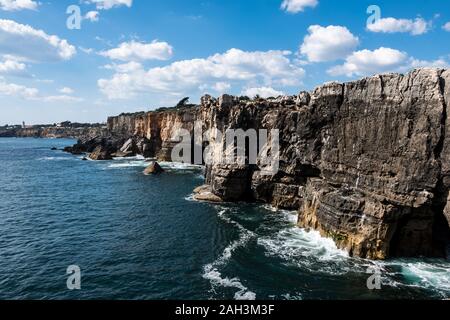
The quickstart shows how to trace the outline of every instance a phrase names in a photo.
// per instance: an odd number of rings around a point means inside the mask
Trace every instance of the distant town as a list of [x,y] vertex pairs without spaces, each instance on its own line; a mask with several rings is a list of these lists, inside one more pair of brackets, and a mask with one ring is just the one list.
[[23,137],[46,138],[77,138],[84,135],[92,130],[100,131],[102,130],[106,130],[106,124],[102,123],[96,123],[92,124],[84,123],[73,123],[69,121],[65,121],[60,123],[48,124],[28,125],[24,122],[20,125],[11,125],[7,124],[3,126],[0,126],[0,137]]

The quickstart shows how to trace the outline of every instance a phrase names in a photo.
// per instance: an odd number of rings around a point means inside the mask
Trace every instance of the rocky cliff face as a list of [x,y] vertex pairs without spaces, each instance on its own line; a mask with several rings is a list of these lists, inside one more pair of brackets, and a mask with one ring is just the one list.
[[[450,142],[449,131],[450,122],[447,106],[450,102],[450,71],[435,69],[420,69],[405,75],[394,74],[380,75],[345,84],[329,83],[311,92],[302,92],[298,96],[251,100],[228,96],[217,99],[205,96],[198,108],[124,115],[108,119],[109,136],[90,142],[93,147],[108,145],[109,151],[114,152],[122,148],[125,140],[132,138],[137,153],[169,160],[171,151],[176,142],[171,139],[177,129],[183,128],[192,132],[196,120],[201,121],[204,130],[213,128],[224,132],[228,129],[280,129],[280,169],[273,175],[262,174],[260,165],[232,165],[214,161],[206,167],[207,192],[216,198],[225,201],[259,201],[269,203],[280,208],[299,210],[298,224],[302,227],[318,230],[325,236],[333,238],[339,247],[347,249],[352,255],[374,259],[383,259],[393,256],[444,256],[449,235],[450,209]],[[81,142],[81,149],[85,149],[86,143]]]

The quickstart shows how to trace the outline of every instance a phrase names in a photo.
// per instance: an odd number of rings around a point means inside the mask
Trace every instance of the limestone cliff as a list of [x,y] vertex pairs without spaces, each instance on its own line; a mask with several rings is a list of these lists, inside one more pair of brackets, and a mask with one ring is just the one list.
[[302,92],[298,96],[251,100],[241,97],[224,96],[218,99],[207,96],[203,98],[200,106],[186,109],[123,115],[108,119],[108,135],[82,141],[74,148],[79,151],[91,152],[99,146],[106,152],[118,152],[138,153],[170,161],[170,153],[175,143],[171,138],[176,129],[184,128],[192,132],[195,120],[201,121],[204,130],[214,128],[224,131],[229,128],[280,129],[280,170],[272,176],[262,175],[259,165],[226,165],[214,162],[206,168],[207,191],[224,201],[264,201],[277,207],[299,210],[298,226],[318,230],[325,236],[333,238],[339,247],[347,249],[352,255],[374,259],[383,259],[393,256],[444,256],[449,235],[450,209],[450,142],[449,131],[450,122],[447,106],[450,102],[450,71],[437,69],[419,69],[405,75],[397,74],[379,75],[348,83],[329,83],[310,92]]

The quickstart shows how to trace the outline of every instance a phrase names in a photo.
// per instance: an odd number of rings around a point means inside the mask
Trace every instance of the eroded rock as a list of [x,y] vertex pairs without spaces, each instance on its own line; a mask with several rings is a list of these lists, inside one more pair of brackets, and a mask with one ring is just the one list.
[[144,174],[147,175],[156,175],[160,174],[164,172],[164,169],[157,163],[159,162],[153,162],[144,170]]

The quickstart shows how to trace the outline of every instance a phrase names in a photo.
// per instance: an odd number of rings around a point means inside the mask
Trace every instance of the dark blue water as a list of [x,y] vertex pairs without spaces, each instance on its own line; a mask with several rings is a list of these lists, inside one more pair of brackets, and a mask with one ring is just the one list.
[[[376,262],[350,258],[329,240],[321,238],[316,232],[309,233],[294,226],[295,214],[272,210],[259,205],[213,205],[195,202],[190,199],[193,188],[203,183],[201,168],[170,164],[163,164],[168,172],[156,177],[141,174],[146,164],[143,158],[102,162],[83,161],[77,157],[57,151],[50,151],[51,147],[62,147],[72,144],[72,140],[0,139],[0,299],[390,299],[395,298],[440,299],[450,297],[450,263],[443,260],[400,260]],[[82,271],[82,288],[78,291],[68,291],[66,270],[69,265],[78,265]],[[368,270],[372,266],[381,272],[382,290],[369,290],[367,286]]]

